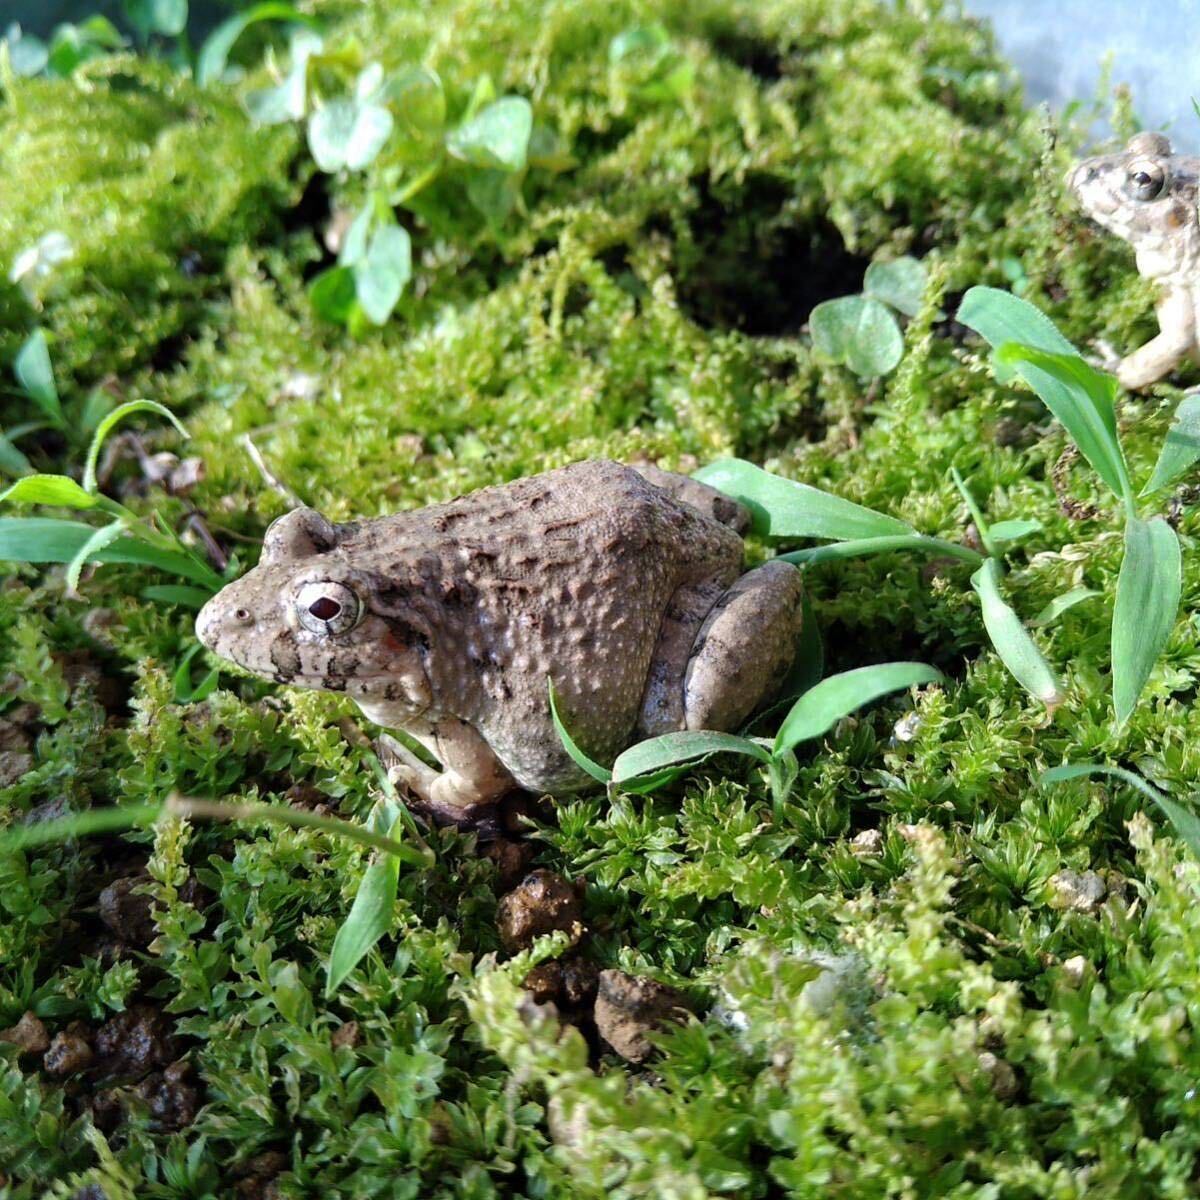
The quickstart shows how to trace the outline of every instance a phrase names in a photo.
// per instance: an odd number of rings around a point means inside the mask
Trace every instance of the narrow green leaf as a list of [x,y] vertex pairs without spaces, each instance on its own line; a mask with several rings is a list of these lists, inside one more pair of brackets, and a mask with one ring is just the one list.
[[[395,909],[400,863],[396,856],[386,855],[367,868],[360,883],[350,912],[335,936],[327,968],[325,995],[331,997],[363,958],[390,929]],[[392,837],[400,832],[401,826],[398,820],[393,826]]]
[[873,262],[868,266],[864,277],[863,290],[866,295],[876,298],[910,317],[915,316],[920,309],[923,297],[927,274],[924,264],[912,256],[905,256],[886,262]]
[[691,762],[718,752],[736,753],[750,756],[766,764],[772,755],[761,745],[751,739],[726,733],[706,731],[678,731],[648,739],[625,750],[617,757],[612,770],[612,782],[619,783],[678,764]]
[[1016,613],[1002,596],[1000,589],[1001,567],[996,559],[990,557],[971,579],[972,586],[980,597],[984,624],[994,648],[1009,671],[1027,692],[1051,709],[1061,704],[1064,697],[1057,677]]
[[904,522],[807,485],[773,475],[751,463],[738,459],[723,459],[712,463],[695,473],[693,477],[740,501],[751,511],[755,534],[776,539],[823,538],[842,541],[900,535],[914,535],[915,531]]
[[1065,428],[1081,453],[1115,494],[1129,504],[1132,490],[1116,424],[1115,400],[1120,386],[1114,377],[1099,371],[1074,354],[1053,354],[1032,347],[1008,343],[996,350],[997,361],[1013,366]]
[[1181,552],[1177,536],[1164,519],[1156,517],[1148,521],[1130,516],[1125,528],[1125,553],[1117,583],[1112,626],[1112,665],[1114,705],[1118,729],[1128,720],[1175,623],[1181,595]]
[[1035,519],[1011,519],[990,524],[989,531],[992,540],[998,542],[1013,542],[1024,538],[1041,530],[1042,526],[1041,522]]
[[315,28],[318,23],[314,18],[302,13],[290,4],[268,0],[229,18],[216,27],[205,41],[197,57],[196,81],[203,88],[223,77],[233,47],[244,31],[255,23],[268,20],[279,20],[303,24]]
[[0,470],[11,476],[22,476],[32,473],[32,466],[27,458],[4,433],[0,431]]
[[179,585],[151,585],[142,589],[139,594],[143,598],[158,603],[171,604],[198,610],[211,598],[212,592],[202,588]]
[[1050,624],[1071,608],[1088,599],[1101,596],[1103,592],[1080,585],[1053,599],[1027,624],[1031,627],[1040,627]]
[[0,502],[49,505],[79,509],[91,509],[101,502],[98,497],[86,491],[70,477],[59,475],[35,474],[21,478],[0,494]]
[[1146,496],[1168,485],[1200,459],[1200,393],[1193,393],[1186,396],[1181,400],[1165,439],[1151,477],[1140,494]]
[[184,438],[188,437],[187,430],[174,414],[162,404],[148,400],[140,399],[123,403],[109,412],[99,421],[88,449],[83,478],[83,489],[94,494],[96,490],[96,466],[103,443],[116,425],[126,417],[137,412],[153,412],[166,418]]
[[612,779],[612,772],[591,759],[578,747],[562,720],[558,710],[557,696],[552,679],[547,679],[550,710],[554,727],[569,757],[587,774],[602,784],[608,784]]
[[515,96],[505,96],[488,105],[448,135],[446,145],[450,154],[474,166],[491,167],[510,172],[518,172],[525,168],[532,127],[532,109],[527,99]]
[[[95,527],[79,522],[48,518],[0,518],[0,561],[19,561],[33,563],[69,563],[95,531]],[[222,578],[200,561],[184,553],[152,546],[127,535],[96,552],[95,561],[107,563],[131,563],[153,567],[190,580],[214,592],[224,584]]]
[[[965,293],[957,314],[957,320],[982,336],[994,350],[1008,343],[1016,343],[1052,353],[1078,355],[1076,349],[1058,330],[1051,320],[1033,305],[1001,289],[976,286]],[[1013,377],[1013,368],[994,362],[996,378],[1005,383]]]
[[845,716],[889,693],[926,683],[942,682],[941,672],[926,664],[913,662],[892,662],[860,668],[826,678],[802,695],[787,714],[776,736],[773,753],[778,756],[792,749],[801,742],[821,736]]
[[85,564],[103,549],[120,537],[127,526],[124,520],[117,520],[106,526],[96,528],[90,537],[79,549],[68,564],[65,576],[66,590],[72,595],[76,594],[81,573]]
[[197,684],[193,682],[191,672],[191,661],[203,648],[200,642],[195,642],[182,656],[173,675],[173,694],[175,702],[180,704],[199,703],[208,697],[215,689],[219,680],[219,669],[214,667],[205,674]]
[[1200,817],[1193,808],[1182,804],[1153,786],[1147,781],[1133,772],[1120,767],[1089,763],[1074,763],[1049,769],[1041,775],[1039,782],[1042,786],[1069,781],[1082,777],[1107,776],[1119,779],[1147,797],[1163,811],[1178,835],[1196,857],[1200,859]]
[[859,295],[853,295],[822,302],[811,311],[809,322],[814,350],[835,362],[843,363],[863,379],[886,375],[899,363],[903,353],[903,337],[892,313],[879,300]]
[[19,350],[13,364],[14,374],[24,390],[54,425],[61,428],[64,423],[64,419],[54,377],[44,331],[39,327],[31,333]]
[[952,542],[915,533],[851,540],[813,547],[780,555],[780,559],[800,565],[811,566],[824,562],[870,556],[878,554],[910,550],[921,553],[953,556],[975,566],[982,564],[983,556],[968,547]]

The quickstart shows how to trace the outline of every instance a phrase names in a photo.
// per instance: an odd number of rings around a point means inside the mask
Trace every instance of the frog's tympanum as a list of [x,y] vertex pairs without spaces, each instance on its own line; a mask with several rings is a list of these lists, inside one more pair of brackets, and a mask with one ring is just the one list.
[[1197,203],[1200,158],[1175,155],[1166,136],[1144,132],[1132,138],[1122,153],[1086,159],[1071,171],[1068,184],[1089,216],[1134,247],[1138,272],[1158,285],[1157,312],[1161,333],[1121,361],[1116,371],[1121,384],[1130,389],[1142,388],[1162,378],[1198,347],[1200,324],[1200,219]]
[[701,483],[655,469],[591,460],[415,511],[337,526],[309,508],[296,509],[269,527],[259,565],[208,602],[197,618],[198,637],[213,651],[258,675],[286,684],[347,692],[371,721],[410,734],[440,761],[437,771],[392,739],[393,772],[436,816],[470,822],[513,786],[549,793],[576,790],[588,780],[566,753],[551,721],[547,682],[553,679],[562,717],[585,753],[606,762],[634,741],[675,730],[735,730],[775,691],[794,658],[801,621],[801,575],[794,566],[774,560],[742,575],[744,509]]

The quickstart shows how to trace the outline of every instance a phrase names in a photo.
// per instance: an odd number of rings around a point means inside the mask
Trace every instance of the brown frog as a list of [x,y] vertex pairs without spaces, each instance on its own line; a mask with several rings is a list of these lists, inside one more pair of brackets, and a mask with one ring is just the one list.
[[478,819],[514,786],[553,794],[577,789],[589,780],[567,755],[552,724],[547,685],[552,678],[564,720],[585,752],[603,762],[636,740],[679,729],[735,730],[774,692],[793,660],[801,623],[802,578],[795,567],[775,560],[742,575],[744,509],[704,484],[653,468],[590,460],[420,510],[336,526],[310,508],[297,508],[269,527],[260,564],[208,602],[197,618],[197,635],[213,652],[275,682],[347,692],[377,724],[407,733],[441,762],[436,770],[392,738],[393,773],[437,816],[463,823]]
[[1068,186],[1088,215],[1134,247],[1138,272],[1158,285],[1159,297],[1156,305],[1160,335],[1119,361],[1115,369],[1119,380],[1128,390],[1140,389],[1162,378],[1197,350],[1200,327],[1200,216],[1197,205],[1200,158],[1176,155],[1165,135],[1145,131],[1133,137],[1121,153],[1084,159],[1068,176]]

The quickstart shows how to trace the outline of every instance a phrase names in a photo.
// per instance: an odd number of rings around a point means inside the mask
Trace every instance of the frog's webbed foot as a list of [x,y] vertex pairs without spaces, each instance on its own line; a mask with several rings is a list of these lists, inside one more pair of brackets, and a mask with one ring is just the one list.
[[1105,338],[1095,338],[1090,344],[1094,353],[1085,356],[1085,360],[1091,365],[1110,374],[1117,374],[1123,358],[1109,340]]
[[737,730],[776,691],[795,658],[802,621],[803,582],[800,571],[789,563],[775,561],[766,563],[742,576],[727,590],[709,614],[696,639],[684,680],[685,729]]
[[438,824],[450,824],[477,831],[486,836],[495,836],[499,829],[497,802],[516,786],[512,777],[478,732],[465,723],[452,719],[444,719],[416,728],[406,727],[406,731],[439,758],[442,764],[441,771],[428,765],[396,738],[383,733],[377,742],[380,758],[392,783],[405,788],[413,796],[414,808]]

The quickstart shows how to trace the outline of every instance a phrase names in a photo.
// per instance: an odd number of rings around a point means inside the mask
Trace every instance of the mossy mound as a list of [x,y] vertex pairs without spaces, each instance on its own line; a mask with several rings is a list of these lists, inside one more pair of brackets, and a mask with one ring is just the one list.
[[[1035,786],[1044,767],[1075,758],[1120,761],[1183,794],[1200,774],[1195,608],[1200,572],[1185,552],[1184,612],[1130,727],[1113,732],[1107,670],[1110,600],[1089,600],[1038,635],[1069,696],[1048,721],[989,649],[965,568],[891,556],[819,566],[808,574],[831,670],[908,657],[937,663],[950,680],[916,700],[885,702],[806,749],[790,802],[773,808],[762,772],[716,758],[650,800],[585,798],[564,804],[537,835],[538,863],[586,879],[592,958],[681,987],[703,1016],[662,1036],[662,1055],[634,1071],[521,999],[522,962],[496,967],[496,869],[467,836],[434,834],[435,866],[402,868],[391,934],[329,999],[323,969],[369,856],[317,832],[184,824],[0,857],[0,1029],[32,1009],[54,1033],[150,1005],[172,1021],[199,1110],[189,1122],[162,1100],[170,1083],[53,1076],[0,1042],[0,1195],[206,1196],[571,1197],[1187,1197],[1200,1167],[1196,1018],[1200,867],[1129,789]],[[46,327],[67,405],[94,385],[163,402],[185,418],[208,475],[188,497],[130,499],[181,522],[194,506],[220,541],[251,561],[266,523],[286,508],[239,440],[247,433],[278,481],[335,519],[392,512],[587,456],[648,457],[674,468],[734,453],[958,540],[968,520],[948,469],[958,467],[992,518],[1036,517],[1043,529],[1011,558],[1012,594],[1025,617],[1081,582],[1111,594],[1121,551],[1115,514],[1068,520],[1051,479],[1066,438],[1027,393],[996,384],[979,345],[951,320],[957,294],[975,283],[1018,283],[1081,346],[1100,336],[1131,347],[1154,328],[1147,292],[1123,248],[1090,233],[1059,192],[1083,124],[1046,131],[983,28],[936,6],[845,0],[387,3],[313,5],[330,40],[354,39],[389,70],[418,61],[436,68],[457,104],[485,72],[561,134],[575,165],[527,179],[523,207],[497,229],[448,200],[437,228],[410,211],[415,277],[395,319],[358,340],[313,315],[305,285],[332,260],[322,236],[335,212],[361,202],[362,185],[316,175],[297,129],[252,127],[240,100],[266,73],[203,90],[163,65],[133,55],[95,60],[70,80],[17,80],[0,103],[0,266],[53,230],[69,236],[75,254],[32,289],[0,284],[0,352],[9,357],[36,323]],[[70,599],[58,570],[18,568],[0,590],[4,751],[30,767],[0,794],[6,820],[184,795],[316,804],[364,821],[375,787],[350,704],[229,675],[202,703],[179,703],[175,668],[191,643],[189,612],[141,598],[151,573],[105,565]],[[895,374],[869,386],[813,355],[803,326],[814,303],[858,290],[869,262],[905,253],[923,257],[935,281]],[[659,20],[694,77],[682,98],[637,94],[608,63],[613,37]],[[97,913],[102,888],[145,867],[156,930],[149,946],[115,948]],[[1126,450],[1144,476],[1180,393],[1168,385],[1125,403]],[[56,435],[21,442],[39,468],[77,467]],[[1101,897],[1076,904],[1061,872],[1096,872]],[[1074,470],[1068,485],[1078,500],[1106,504],[1089,474]],[[9,399],[6,426],[31,418],[25,400]],[[808,985],[833,960],[837,984]],[[181,447],[150,431],[146,447]]]

